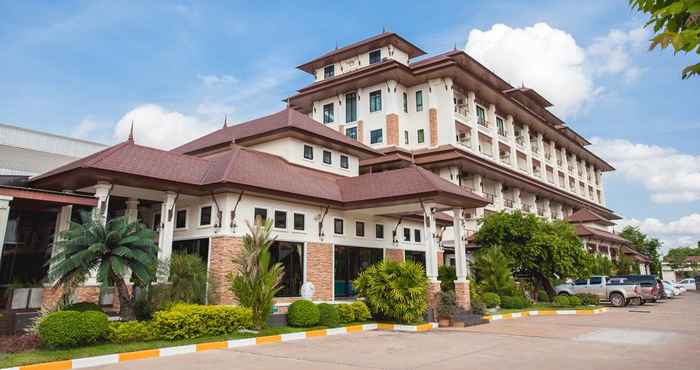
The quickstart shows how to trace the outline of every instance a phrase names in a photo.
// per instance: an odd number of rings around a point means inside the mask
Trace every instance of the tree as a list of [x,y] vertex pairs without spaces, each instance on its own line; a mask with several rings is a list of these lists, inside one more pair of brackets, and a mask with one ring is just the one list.
[[661,275],[661,261],[659,251],[662,245],[662,242],[655,238],[650,238],[645,234],[640,231],[638,227],[626,226],[619,235],[632,243],[631,247],[640,253],[650,258],[651,260],[651,274]]
[[473,265],[477,281],[481,292],[490,292],[498,294],[500,296],[513,296],[515,292],[515,283],[510,266],[511,262],[503,252],[501,246],[494,246],[492,247],[483,249],[477,253],[475,261]]
[[116,286],[120,304],[120,316],[127,321],[135,319],[134,304],[135,300],[134,289],[130,292],[127,285],[127,276],[131,271],[131,281],[137,286],[149,285],[155,278],[157,255],[157,247],[154,242],[154,232],[143,224],[136,222],[128,222],[124,216],[109,221],[105,224],[96,220],[84,218],[82,223],[71,223],[69,230],[62,233],[57,244],[58,251],[50,260],[51,269],[48,277],[55,282],[55,287],[69,286],[80,276],[84,276],[95,271],[97,280],[104,286]]
[[200,256],[191,254],[181,253],[174,253],[169,262],[169,282],[168,293],[170,302],[179,302],[201,304],[206,303],[206,296],[208,280],[208,276],[207,266]]
[[476,243],[484,247],[502,246],[504,253],[512,263],[512,267],[515,272],[528,274],[532,276],[543,289],[551,296],[555,295],[551,280],[570,277],[575,278],[588,276],[592,258],[590,254],[586,251],[571,225],[562,221],[549,222],[542,220],[531,214],[526,214],[516,211],[512,213],[500,212],[486,216],[481,221],[481,226],[475,237]]
[[[676,54],[680,52],[687,53],[695,52],[700,55],[700,0],[628,0],[633,9],[649,14],[650,18],[645,27],[653,25],[655,35],[650,41],[650,51],[659,46],[663,49],[672,46]],[[682,78],[686,79],[694,75],[700,75],[700,63],[685,67],[682,71]]]
[[614,266],[615,273],[618,275],[622,275],[639,274],[639,265],[635,263],[632,259],[622,254],[615,263]]
[[[698,247],[695,248],[691,247],[682,247],[671,249],[667,254],[665,258],[669,263],[670,267],[675,270],[684,268],[689,266],[688,257],[693,256],[700,256],[700,242],[698,242]],[[690,266],[691,268],[694,266]]]
[[604,276],[612,275],[615,268],[615,264],[606,256],[597,254],[593,256],[593,261],[591,265],[591,274],[594,275],[606,275]]
[[232,259],[235,271],[229,273],[228,278],[231,284],[230,289],[236,296],[241,306],[249,308],[253,311],[253,320],[257,329],[263,329],[267,324],[267,320],[272,310],[274,296],[282,287],[281,283],[284,272],[284,266],[280,263],[272,263],[269,248],[275,239],[270,237],[272,222],[268,220],[261,224],[257,223],[254,227],[247,223],[250,232],[244,236],[243,248],[240,254]]

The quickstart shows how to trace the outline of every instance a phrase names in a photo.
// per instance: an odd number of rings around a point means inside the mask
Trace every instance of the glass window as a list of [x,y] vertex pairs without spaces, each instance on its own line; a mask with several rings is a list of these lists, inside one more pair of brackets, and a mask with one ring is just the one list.
[[178,210],[176,214],[176,221],[175,228],[186,228],[187,226],[187,211],[188,210],[184,209],[182,210]]
[[422,90],[418,90],[420,91],[416,91],[416,110],[417,112],[421,112],[423,109],[423,97]]
[[591,277],[590,282],[591,285],[600,285],[602,282],[602,277],[598,276],[596,277]]
[[309,145],[304,145],[304,158],[306,159],[313,160],[313,147]]
[[403,108],[404,112],[408,113],[408,100],[407,95],[404,91],[403,96]]
[[370,93],[370,112],[374,112],[383,110],[382,109],[382,105],[381,90],[377,90]]
[[375,129],[377,130],[372,130],[370,133],[370,143],[373,144],[382,143],[383,141],[383,133],[382,129]]
[[365,224],[364,222],[360,222],[358,221],[355,226],[356,226],[356,236],[360,237],[364,237],[365,235]]
[[325,104],[323,107],[323,123],[326,123],[325,124],[334,122],[334,104],[332,103],[328,103],[330,104]]
[[300,290],[303,283],[303,278],[304,254],[303,243],[293,243],[289,242],[275,241],[269,248],[272,263],[281,263],[284,267],[284,272],[280,286],[281,290],[277,292],[276,297],[295,297],[300,296]]
[[349,127],[351,128],[346,128],[345,133],[347,137],[357,140],[357,127]]
[[334,269],[335,273],[334,290],[336,297],[350,297],[355,295],[352,285],[353,280],[363,271],[368,267],[375,264],[383,259],[383,249],[379,248],[368,248],[341,246],[335,246],[334,261]]
[[486,125],[485,111],[481,106],[477,106],[476,108],[477,118],[478,123],[482,125]]
[[425,139],[424,129],[419,129],[417,132],[417,142],[420,143],[424,143]]
[[300,213],[294,213],[294,221],[293,219],[294,225],[294,230],[297,231],[304,231],[305,229],[305,215]]
[[579,279],[574,282],[575,285],[587,285],[588,281],[587,279]]
[[369,63],[371,64],[375,64],[380,62],[381,60],[381,50],[375,50],[369,53]]
[[161,226],[161,213],[155,213],[153,219],[152,229],[155,231],[159,231]]
[[200,257],[203,262],[207,263],[208,259],[209,247],[209,238],[203,238],[201,239],[193,239],[173,241],[172,246],[172,253],[175,254],[177,253],[182,254],[196,255]]
[[332,154],[330,151],[324,150],[323,153],[323,163],[326,164],[332,164]]
[[407,251],[409,250],[405,251],[405,260],[408,261],[413,261],[421,265],[425,268],[425,252],[415,251]]
[[404,228],[403,231],[403,240],[407,242],[409,242],[411,239],[411,229],[407,228]]
[[375,237],[378,239],[383,239],[384,237],[384,225],[382,224],[376,224],[375,227]]
[[419,229],[414,229],[414,242],[416,243],[420,243],[421,241],[421,230]]
[[340,167],[344,169],[348,169],[349,167],[349,160],[348,156],[344,155],[341,155],[340,158]]
[[329,78],[334,76],[334,72],[335,70],[334,65],[329,65],[325,67],[324,68],[324,79]]
[[254,211],[254,221],[256,224],[261,223],[267,220],[267,209],[261,208],[255,208]]
[[406,129],[404,132],[404,140],[406,145],[410,144],[409,143],[409,133]]
[[341,219],[336,218],[335,220],[334,218],[334,233],[340,235],[341,235],[344,233],[343,228],[343,220]]
[[497,116],[496,121],[498,132],[500,135],[505,136],[506,134],[505,129],[504,122],[499,116],[498,118]]
[[211,206],[208,206],[200,208],[200,217],[199,224],[200,226],[211,225],[212,221],[212,208]]
[[276,210],[274,213],[274,227],[280,229],[286,229],[287,227],[287,213],[286,211],[282,211]]
[[345,95],[346,101],[346,123],[353,122],[357,120],[357,94],[353,92]]

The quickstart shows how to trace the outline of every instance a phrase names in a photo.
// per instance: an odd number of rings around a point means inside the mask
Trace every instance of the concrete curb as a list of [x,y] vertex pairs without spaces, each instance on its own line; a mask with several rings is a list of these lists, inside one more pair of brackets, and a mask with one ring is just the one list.
[[533,310],[509,313],[507,314],[488,315],[482,317],[490,322],[495,321],[529,317],[532,316],[545,316],[568,315],[590,315],[608,312],[609,308],[605,307],[597,309],[569,310]]
[[203,343],[130,352],[43,363],[0,369],[1,370],[60,370],[75,369],[115,364],[130,361],[143,359],[163,357],[214,350],[226,349],[301,340],[308,338],[350,334],[360,332],[379,330],[407,332],[424,332],[437,328],[437,323],[429,323],[418,325],[406,325],[375,323],[355,325],[337,328],[323,329],[277,335]]

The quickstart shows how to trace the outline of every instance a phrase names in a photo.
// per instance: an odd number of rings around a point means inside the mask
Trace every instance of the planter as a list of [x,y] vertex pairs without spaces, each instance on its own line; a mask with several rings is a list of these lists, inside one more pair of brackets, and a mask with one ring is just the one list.
[[462,328],[466,326],[464,321],[458,320],[453,320],[451,326],[454,327]]
[[493,308],[487,308],[486,311],[487,313],[492,315],[497,313],[499,310],[499,308],[497,307]]
[[439,327],[449,327],[450,325],[450,318],[448,317],[439,317],[438,319],[438,323]]

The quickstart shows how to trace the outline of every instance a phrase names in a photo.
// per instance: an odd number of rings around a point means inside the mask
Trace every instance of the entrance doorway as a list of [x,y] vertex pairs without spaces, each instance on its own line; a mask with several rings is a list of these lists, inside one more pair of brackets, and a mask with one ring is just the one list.
[[383,249],[375,248],[369,248],[345,246],[335,246],[335,280],[334,289],[336,298],[343,297],[351,297],[355,295],[352,285],[352,281],[365,269],[373,264],[377,263],[383,259]]

